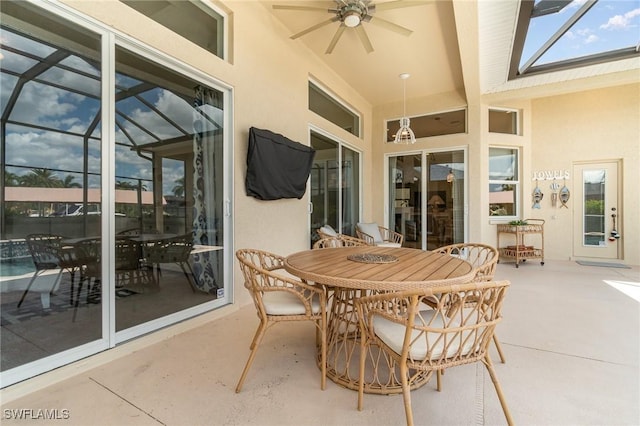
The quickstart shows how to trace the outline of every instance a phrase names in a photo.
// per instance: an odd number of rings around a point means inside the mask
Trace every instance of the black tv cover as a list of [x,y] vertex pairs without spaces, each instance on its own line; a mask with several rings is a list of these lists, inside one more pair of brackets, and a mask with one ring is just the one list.
[[301,199],[306,191],[306,185],[312,166],[315,150],[309,147],[267,130],[250,127],[247,160],[247,169],[245,182],[247,195],[263,200],[274,200],[284,198],[294,198]]

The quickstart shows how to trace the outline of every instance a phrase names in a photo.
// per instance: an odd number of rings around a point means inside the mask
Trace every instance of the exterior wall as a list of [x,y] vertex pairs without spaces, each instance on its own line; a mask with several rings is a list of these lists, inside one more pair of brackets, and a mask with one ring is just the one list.
[[[640,210],[640,192],[637,187],[640,179],[640,84],[633,84],[532,100],[532,142],[531,159],[533,170],[568,170],[572,173],[573,164],[577,162],[611,160],[622,160],[620,211],[619,229],[622,235],[617,244],[623,244],[623,261],[631,265],[640,265],[640,222],[637,215]],[[578,200],[571,198],[569,202],[569,209],[553,209],[546,203],[537,213],[538,217],[545,219],[545,257],[551,259],[572,259],[573,227],[573,207]],[[576,182],[572,175],[567,184],[573,195]],[[525,175],[531,185],[532,174]],[[551,191],[546,187],[545,198]]]

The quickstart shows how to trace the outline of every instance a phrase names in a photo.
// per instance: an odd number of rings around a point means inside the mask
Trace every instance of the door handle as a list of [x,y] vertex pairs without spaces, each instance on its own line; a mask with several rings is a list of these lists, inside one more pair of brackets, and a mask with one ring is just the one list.
[[611,235],[609,239],[611,241],[615,241],[615,240],[620,238],[620,235],[617,230],[616,223],[617,216],[616,211],[617,209],[614,207],[610,209],[613,213],[611,214],[612,220],[612,228]]

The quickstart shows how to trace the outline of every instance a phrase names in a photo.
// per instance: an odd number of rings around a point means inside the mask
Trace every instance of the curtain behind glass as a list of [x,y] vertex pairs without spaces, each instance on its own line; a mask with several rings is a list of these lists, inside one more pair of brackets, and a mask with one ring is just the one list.
[[[216,179],[215,170],[216,162],[221,164],[222,156],[221,132],[215,116],[217,111],[222,111],[222,95],[217,91],[198,86],[195,91],[194,106],[193,165],[194,169],[193,188],[194,205],[193,210],[193,228],[194,244],[209,246],[221,245],[222,236],[217,233],[217,221],[221,219],[221,212],[217,211],[215,203],[217,192],[221,190],[219,183],[220,179]],[[209,251],[194,254],[193,267],[196,285],[201,290],[208,293],[214,293],[219,287],[217,273],[219,265],[216,256]]]

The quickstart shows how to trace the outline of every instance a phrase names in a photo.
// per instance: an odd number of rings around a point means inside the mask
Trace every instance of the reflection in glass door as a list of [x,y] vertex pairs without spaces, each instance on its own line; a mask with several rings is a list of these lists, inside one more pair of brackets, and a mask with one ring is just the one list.
[[[116,209],[115,268],[116,332],[127,330],[207,302],[223,295],[223,122],[223,92],[207,87],[117,45],[116,50],[116,151],[115,178]],[[150,325],[128,333],[125,338],[147,331]]]
[[404,235],[403,246],[431,250],[449,244],[465,242],[465,160],[464,150],[457,150],[393,156],[389,158],[389,209],[390,227]]
[[103,330],[103,311],[100,304],[101,230],[103,155],[100,136],[101,104],[101,44],[99,36],[43,11],[28,2],[2,2],[1,88],[1,140],[0,259],[0,285],[3,293],[0,299],[2,360],[0,376],[3,386],[59,366],[65,356],[78,356],[84,348],[104,349]]
[[311,246],[318,238],[317,229],[324,225],[329,225],[340,233],[348,235],[355,235],[355,226],[360,216],[360,154],[325,136],[311,131],[311,147],[316,150],[310,178],[310,188],[312,208],[311,217]]
[[422,165],[422,154],[411,154],[409,155],[391,157],[389,163],[389,215],[391,224],[390,228],[404,235],[403,247],[422,248],[422,196],[423,192]]

